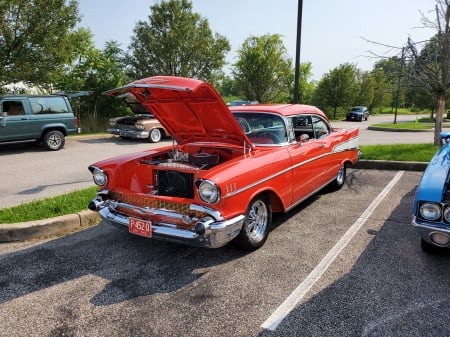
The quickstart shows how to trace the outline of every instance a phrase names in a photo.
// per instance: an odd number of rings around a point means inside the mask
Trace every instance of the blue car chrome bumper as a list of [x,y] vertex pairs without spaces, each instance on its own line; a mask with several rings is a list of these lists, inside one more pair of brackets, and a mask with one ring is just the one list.
[[[445,247],[450,247],[450,226],[443,224],[438,223],[434,224],[426,223],[419,223],[416,221],[416,217],[413,217],[412,224],[416,229],[419,233],[421,237],[427,242],[438,246]],[[445,235],[449,238],[449,242],[445,245],[440,244],[436,243],[433,239],[433,235],[439,234],[438,233]]]

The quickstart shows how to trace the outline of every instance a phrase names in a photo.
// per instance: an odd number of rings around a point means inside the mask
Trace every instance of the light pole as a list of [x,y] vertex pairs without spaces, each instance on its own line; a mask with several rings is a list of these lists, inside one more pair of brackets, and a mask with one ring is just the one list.
[[294,98],[293,103],[297,105],[299,98],[299,88],[300,66],[300,52],[301,38],[301,34],[302,14],[303,0],[299,0],[298,3],[297,29],[296,50],[295,67],[294,90]]

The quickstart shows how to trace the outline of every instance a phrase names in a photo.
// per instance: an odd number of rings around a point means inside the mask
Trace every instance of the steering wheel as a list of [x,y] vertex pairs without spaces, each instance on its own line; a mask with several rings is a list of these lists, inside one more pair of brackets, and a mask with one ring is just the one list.
[[251,128],[248,122],[243,118],[238,118],[237,120],[244,132],[247,133],[251,132]]

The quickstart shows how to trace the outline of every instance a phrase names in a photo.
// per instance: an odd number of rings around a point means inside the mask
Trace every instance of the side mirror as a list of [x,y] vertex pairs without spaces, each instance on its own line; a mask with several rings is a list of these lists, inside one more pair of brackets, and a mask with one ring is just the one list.
[[308,134],[302,134],[300,137],[300,141],[303,142],[309,141],[310,138]]

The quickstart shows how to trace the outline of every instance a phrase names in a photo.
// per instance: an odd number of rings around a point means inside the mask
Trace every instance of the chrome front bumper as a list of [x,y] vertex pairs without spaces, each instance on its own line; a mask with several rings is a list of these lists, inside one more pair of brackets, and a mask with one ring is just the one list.
[[[184,244],[199,247],[216,248],[224,246],[235,238],[239,233],[243,225],[245,217],[243,214],[227,220],[222,219],[219,213],[202,207],[197,205],[191,205],[192,209],[199,210],[200,208],[211,215],[200,219],[196,219],[196,225],[191,229],[178,229],[175,225],[166,222],[162,224],[152,224],[152,239]],[[185,217],[184,215],[170,211],[148,208],[141,208],[131,205],[108,200],[103,202],[95,198],[90,204],[89,208],[92,210],[97,210],[105,223],[109,224],[122,229],[129,229],[129,216],[119,212],[115,211],[116,206],[132,208],[135,212],[139,212],[143,214],[158,214],[177,219]]]
[[112,128],[108,128],[106,132],[123,137],[125,137],[137,139],[144,139],[149,138],[150,133],[149,132],[149,131],[144,130],[140,131],[125,129]]
[[425,224],[417,222],[416,217],[413,217],[412,224],[419,233],[422,238],[426,241],[430,243],[436,244],[431,240],[431,236],[435,233],[441,233],[445,234],[450,237],[450,226],[449,226],[442,224]]

